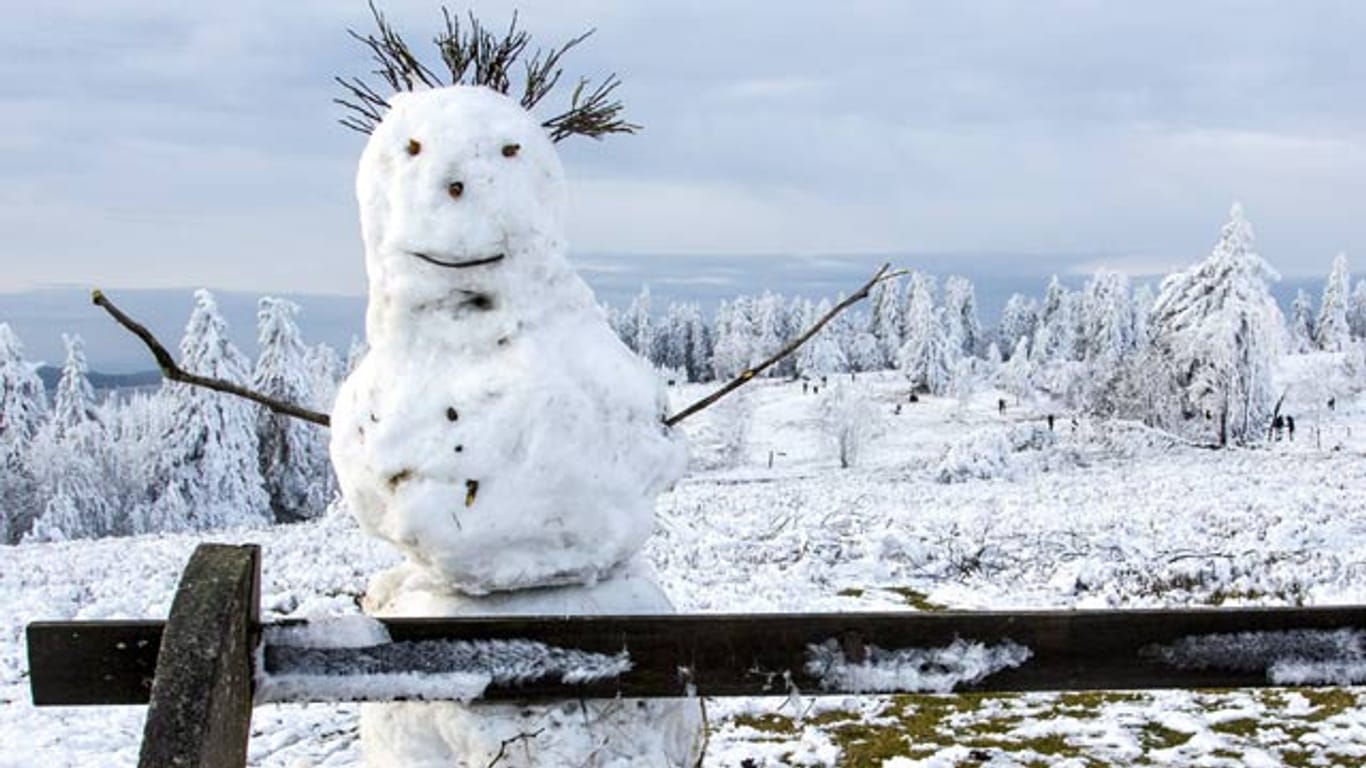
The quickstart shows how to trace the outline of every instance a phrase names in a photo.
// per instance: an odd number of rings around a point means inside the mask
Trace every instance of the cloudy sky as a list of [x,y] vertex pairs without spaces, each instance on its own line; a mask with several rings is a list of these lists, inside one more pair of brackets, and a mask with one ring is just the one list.
[[[1207,253],[1232,200],[1241,198],[1259,232],[1261,252],[1286,274],[1322,274],[1338,250],[1366,259],[1366,60],[1359,50],[1366,2],[1024,2],[611,2],[607,0],[521,0],[522,23],[546,44],[596,26],[597,34],[567,60],[571,74],[619,73],[629,118],[646,126],[639,136],[561,143],[571,181],[571,241],[578,254],[753,254],[927,253],[1052,255],[1086,268],[1104,263],[1142,274],[1186,263]],[[0,34],[0,229],[0,291],[73,284],[131,288],[203,285],[226,289],[358,294],[364,287],[351,178],[363,138],[339,126],[332,75],[365,73],[366,56],[345,31],[371,28],[364,2],[247,0],[211,3],[182,0],[47,0],[8,7]],[[433,35],[440,18],[437,1],[390,0],[381,5],[413,42]],[[505,23],[515,3],[479,2],[473,9],[494,26]]]

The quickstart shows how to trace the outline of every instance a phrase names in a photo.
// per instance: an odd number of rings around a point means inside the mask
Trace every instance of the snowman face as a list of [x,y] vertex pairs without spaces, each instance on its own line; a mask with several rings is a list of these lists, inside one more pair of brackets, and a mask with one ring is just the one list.
[[496,290],[520,279],[534,279],[543,266],[537,262],[560,250],[562,241],[563,172],[551,142],[535,119],[516,102],[487,88],[459,86],[395,95],[389,112],[374,132],[362,156],[357,185],[371,286],[405,303],[433,301],[454,290],[469,293]]

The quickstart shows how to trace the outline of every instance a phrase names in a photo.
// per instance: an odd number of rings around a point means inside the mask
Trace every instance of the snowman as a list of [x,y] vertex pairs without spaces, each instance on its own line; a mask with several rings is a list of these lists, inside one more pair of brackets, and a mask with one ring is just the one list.
[[[680,436],[664,426],[665,392],[651,369],[620,342],[565,256],[563,170],[545,130],[518,103],[486,87],[454,86],[395,95],[362,154],[357,183],[369,289],[366,325],[369,353],[341,387],[332,416],[331,454],[345,498],[364,531],[401,549],[406,562],[373,578],[365,600],[366,612],[381,617],[667,613],[673,608],[637,554],[652,530],[654,499],[683,474],[687,450]],[[613,700],[533,707],[447,703],[366,704],[360,725],[366,760],[372,765],[683,765],[695,762],[700,734],[697,702]]]

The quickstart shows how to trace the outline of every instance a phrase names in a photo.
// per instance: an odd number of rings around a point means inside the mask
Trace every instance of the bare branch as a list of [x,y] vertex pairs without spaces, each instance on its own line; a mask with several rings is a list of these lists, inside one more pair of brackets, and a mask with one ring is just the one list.
[[907,274],[907,270],[890,270],[890,264],[884,264],[866,283],[820,318],[800,336],[789,343],[773,355],[757,365],[742,372],[735,378],[714,392],[684,408],[681,412],[663,419],[666,426],[674,426],[686,418],[710,406],[800,348],[836,316],[852,305],[868,297],[872,288],[880,282]]
[[[524,60],[531,42],[530,33],[518,28],[519,16],[514,13],[507,29],[500,36],[489,31],[471,12],[467,14],[467,25],[443,6],[444,30],[433,39],[453,85],[481,85],[508,96],[513,89],[513,71],[519,60]],[[568,108],[542,124],[555,143],[575,134],[599,139],[610,133],[635,133],[641,127],[621,119],[622,103],[610,96],[620,83],[614,73],[592,89],[590,79],[581,79],[573,90]],[[348,33],[369,50],[377,68],[371,72],[395,92],[444,85],[443,79],[422,63],[371,0],[370,9],[378,31],[377,35],[362,35],[353,30]],[[563,72],[559,64],[564,55],[595,33],[592,29],[553,49],[535,49],[521,72],[520,104],[529,110],[538,105],[560,82]],[[373,132],[388,108],[388,100],[360,79],[336,77],[335,81],[346,91],[346,97],[333,100],[351,113],[339,121],[345,127],[367,134]]]
[[228,381],[192,374],[181,369],[167,350],[146,327],[132,319],[111,302],[99,289],[92,291],[92,302],[106,311],[113,319],[140,339],[151,352],[164,378],[177,382],[201,387],[251,400],[277,413],[297,418],[326,427],[331,426],[328,415],[306,409],[296,405],[275,399]]
[[611,94],[621,83],[612,73],[585,98],[581,95],[591,81],[581,79],[572,94],[570,109],[544,122],[543,126],[547,128],[553,141],[557,142],[572,135],[582,135],[597,139],[612,133],[635,134],[642,126],[621,120],[620,114],[624,107],[621,102],[610,98]]

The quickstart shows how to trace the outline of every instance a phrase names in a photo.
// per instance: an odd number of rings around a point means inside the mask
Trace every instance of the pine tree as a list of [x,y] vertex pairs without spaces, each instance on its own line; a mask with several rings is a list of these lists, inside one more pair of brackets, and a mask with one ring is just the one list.
[[1331,352],[1341,352],[1350,345],[1351,333],[1348,321],[1348,311],[1350,280],[1345,253],[1339,253],[1333,260],[1331,271],[1323,291],[1318,319],[1315,324],[1315,344],[1318,349]]
[[1015,292],[1007,301],[1002,311],[998,335],[1002,349],[1007,351],[1014,350],[1020,339],[1026,336],[1033,337],[1039,321],[1037,304],[1033,300]]
[[1314,340],[1315,334],[1312,301],[1308,293],[1301,289],[1297,293],[1296,298],[1292,304],[1292,308],[1289,329],[1289,338],[1290,350],[1295,353],[1300,354],[1307,352],[1314,348]]
[[944,292],[944,313],[946,332],[951,357],[956,358],[962,356],[972,357],[978,355],[982,334],[977,312],[974,286],[967,278],[959,276],[951,276],[945,281]]
[[40,429],[31,446],[29,461],[42,511],[26,539],[42,541],[103,537],[118,532],[122,524],[115,504],[111,501],[115,496],[108,436],[96,409],[94,392],[88,378],[88,370],[80,336],[64,336],[66,357],[53,408],[53,417]]
[[920,272],[912,276],[910,300],[907,308],[905,340],[898,356],[898,367],[910,382],[912,390],[940,395],[947,391],[951,380],[951,362],[942,309],[935,304],[933,278]]
[[649,360],[652,352],[654,340],[654,329],[651,317],[651,297],[648,285],[644,285],[638,295],[633,299],[624,316],[622,332],[628,346],[640,356]]
[[1117,271],[1100,270],[1086,284],[1082,294],[1081,335],[1086,374],[1084,392],[1087,408],[1093,413],[1112,415],[1115,411],[1122,364],[1134,347],[1133,333],[1134,329],[1133,308],[1127,277]]
[[1366,339],[1366,279],[1361,279],[1356,282],[1349,305],[1348,319],[1353,338],[1358,339]]
[[1071,359],[1071,351],[1074,345],[1074,323],[1072,315],[1072,304],[1069,293],[1056,276],[1050,278],[1038,317],[1037,330],[1032,345],[1034,360],[1040,365],[1053,361]]
[[876,283],[871,292],[869,322],[868,331],[876,340],[881,359],[880,368],[895,367],[896,355],[902,343],[902,322],[899,304],[900,289],[899,276]]
[[24,359],[21,342],[8,325],[0,322],[0,533],[4,543],[15,544],[29,531],[39,511],[35,483],[27,458],[31,444],[44,422],[47,412],[46,392],[34,365]]
[[999,377],[1002,386],[1019,400],[1029,396],[1033,389],[1033,379],[1035,372],[1035,366],[1030,358],[1029,337],[1023,336],[1018,339],[1009,359],[1001,366]]
[[[141,511],[139,525],[142,530],[193,530],[267,522],[270,518],[269,500],[260,475],[255,423],[257,406],[229,395],[188,385],[165,382],[159,393],[160,407],[165,409],[153,477],[154,499]],[[180,344],[181,366],[187,371],[246,385],[248,362],[228,339],[226,325],[210,292],[201,289],[195,293],[196,304]]]
[[1195,266],[1166,278],[1154,306],[1152,321],[1154,344],[1167,361],[1175,377],[1176,389],[1182,393],[1186,416],[1207,420],[1221,443],[1252,440],[1262,434],[1273,403],[1272,368],[1282,321],[1266,282],[1277,277],[1276,273],[1253,249],[1254,235],[1240,205],[1235,204],[1211,255]]
[[[327,452],[322,433],[318,427],[258,406],[256,417],[258,464],[274,522],[279,523],[296,522],[320,515],[330,499]],[[258,342],[260,350],[252,380],[252,389],[282,402],[308,403],[313,401],[311,376],[305,367],[307,352],[295,320],[300,307],[286,300],[264,297],[258,304]]]
[[[816,380],[829,375],[848,371],[848,365],[840,340],[841,325],[838,316],[801,347],[797,353],[799,374],[809,379]],[[805,302],[803,327],[807,328],[815,324],[818,318],[828,314],[832,306],[828,299],[823,299],[819,305],[812,305],[810,301]]]

